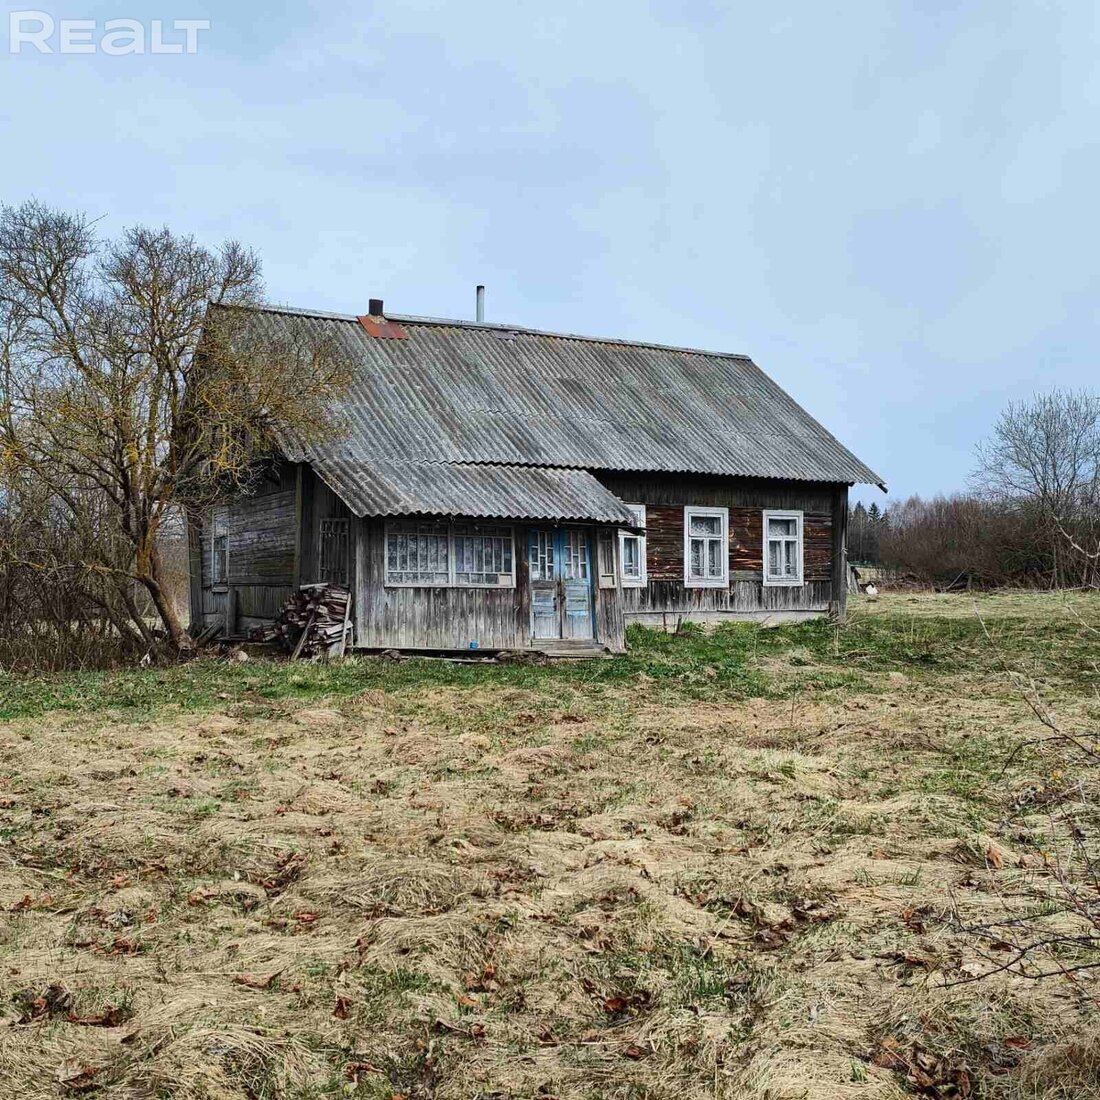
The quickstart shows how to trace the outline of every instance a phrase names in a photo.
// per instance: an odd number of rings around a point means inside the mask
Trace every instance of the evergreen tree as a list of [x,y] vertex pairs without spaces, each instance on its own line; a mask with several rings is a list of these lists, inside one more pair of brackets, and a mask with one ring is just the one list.
[[867,511],[862,502],[857,502],[850,515],[849,528],[849,546],[852,557],[857,561],[863,561],[865,552],[865,539],[867,524]]

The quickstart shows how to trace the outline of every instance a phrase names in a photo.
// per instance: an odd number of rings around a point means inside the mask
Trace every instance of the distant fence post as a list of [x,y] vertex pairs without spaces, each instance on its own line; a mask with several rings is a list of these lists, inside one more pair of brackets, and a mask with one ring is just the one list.
[[847,541],[848,511],[848,485],[839,485],[833,493],[832,523],[832,557],[830,615],[839,621],[845,621],[848,587]]

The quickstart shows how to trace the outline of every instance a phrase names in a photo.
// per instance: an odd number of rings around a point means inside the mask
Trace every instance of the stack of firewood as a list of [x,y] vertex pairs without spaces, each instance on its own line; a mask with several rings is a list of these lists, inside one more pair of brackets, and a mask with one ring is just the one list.
[[343,655],[350,628],[351,594],[347,587],[321,582],[302,586],[290,598],[272,625],[255,628],[251,640],[263,642],[277,642],[291,653],[292,658],[308,658]]

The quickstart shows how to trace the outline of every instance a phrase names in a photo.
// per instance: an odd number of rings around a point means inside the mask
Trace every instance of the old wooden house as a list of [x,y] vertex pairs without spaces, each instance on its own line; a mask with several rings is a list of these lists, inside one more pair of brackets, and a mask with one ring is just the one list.
[[672,627],[681,620],[716,622],[741,618],[791,619],[844,612],[847,591],[845,538],[848,491],[853,483],[881,484],[881,480],[745,356],[530,330],[519,327],[386,314],[376,299],[362,318],[269,307],[254,314],[276,336],[295,325],[332,340],[353,365],[355,382],[339,404],[346,435],[338,441],[306,449],[288,445],[256,491],[211,514],[192,535],[191,618],[235,636],[273,616],[297,585],[318,581],[346,583],[352,592],[355,646],[431,650],[539,650],[570,653],[622,651],[627,623]]

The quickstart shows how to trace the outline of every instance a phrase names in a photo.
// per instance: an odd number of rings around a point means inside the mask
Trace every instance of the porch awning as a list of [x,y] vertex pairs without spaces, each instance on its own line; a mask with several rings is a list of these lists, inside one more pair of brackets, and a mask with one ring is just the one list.
[[446,515],[492,518],[591,521],[632,527],[637,521],[623,503],[586,470],[465,463],[364,463],[338,454],[312,457],[312,467],[357,516]]

